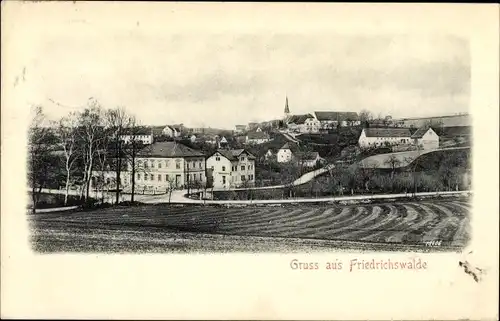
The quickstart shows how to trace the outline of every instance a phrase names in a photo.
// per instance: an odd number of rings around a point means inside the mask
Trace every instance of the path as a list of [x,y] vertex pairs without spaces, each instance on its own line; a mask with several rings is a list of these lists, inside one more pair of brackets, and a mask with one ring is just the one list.
[[365,158],[359,162],[360,165],[367,168],[391,168],[392,164],[389,162],[389,158],[393,156],[397,159],[395,164],[395,168],[406,167],[419,157],[426,154],[438,151],[449,150],[453,150],[470,149],[470,147],[451,147],[449,148],[443,148],[428,150],[418,150],[398,152],[379,154],[370,156]]

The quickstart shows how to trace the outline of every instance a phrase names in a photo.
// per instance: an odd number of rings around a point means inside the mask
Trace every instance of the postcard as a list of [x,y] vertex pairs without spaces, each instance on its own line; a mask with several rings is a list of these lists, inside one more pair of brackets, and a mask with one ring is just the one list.
[[3,2],[2,7],[2,255],[1,316],[7,318],[212,319],[299,319],[380,320],[395,319],[492,320],[498,318],[498,204],[499,18],[498,5],[434,4],[45,2]]

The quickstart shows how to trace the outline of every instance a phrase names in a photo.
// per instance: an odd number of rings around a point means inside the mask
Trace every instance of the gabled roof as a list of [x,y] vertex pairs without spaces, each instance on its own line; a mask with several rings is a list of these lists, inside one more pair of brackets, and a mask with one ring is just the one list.
[[315,118],[310,114],[305,114],[301,115],[292,115],[287,119],[287,123],[300,124],[304,124],[307,119],[310,118]]
[[411,137],[411,134],[409,129],[403,128],[366,128],[362,130],[364,130],[366,137]]
[[179,157],[188,157],[205,156],[201,151],[195,150],[187,146],[180,143],[174,142],[157,142],[141,150],[138,154],[138,156],[143,157],[162,157],[166,158]]
[[252,131],[253,132],[248,132],[247,135],[248,139],[268,139],[269,137],[269,135],[268,134],[264,132],[260,132]]
[[280,149],[290,149],[289,143],[288,142],[284,144]]
[[213,156],[214,154],[219,153],[229,160],[232,161],[238,161],[239,156],[243,154],[247,154],[249,159],[255,159],[255,156],[246,150],[244,149],[240,149],[228,150],[220,149],[210,155],[209,157]]
[[300,159],[303,160],[315,160],[320,157],[318,152],[298,152],[300,153],[295,153],[295,156]]
[[316,118],[320,121],[354,121],[359,120],[358,114],[355,112],[344,112],[324,111],[314,111]]
[[413,138],[422,138],[427,132],[430,128],[431,127],[421,127],[410,137]]

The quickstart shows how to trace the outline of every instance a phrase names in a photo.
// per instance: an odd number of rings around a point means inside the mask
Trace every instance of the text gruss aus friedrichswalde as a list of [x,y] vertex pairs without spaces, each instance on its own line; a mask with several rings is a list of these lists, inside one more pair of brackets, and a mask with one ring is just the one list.
[[322,269],[327,270],[348,270],[349,272],[367,270],[426,270],[428,265],[427,262],[419,258],[412,258],[408,259],[373,259],[369,260],[353,259],[349,260],[347,265],[344,261],[338,260],[330,262],[318,263],[320,262],[307,262],[296,259],[290,260],[290,268],[293,270],[318,270]]

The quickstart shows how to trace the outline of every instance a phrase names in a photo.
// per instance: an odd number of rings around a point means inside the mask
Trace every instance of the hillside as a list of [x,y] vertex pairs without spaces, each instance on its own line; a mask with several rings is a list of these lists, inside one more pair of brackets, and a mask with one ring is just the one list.
[[463,164],[467,164],[470,160],[470,147],[463,147],[459,148],[454,148],[437,150],[419,151],[412,151],[389,153],[370,156],[359,162],[360,167],[369,168],[386,169],[397,168],[402,169],[413,165],[417,166],[417,170],[433,170],[439,168],[443,161],[454,160]]

